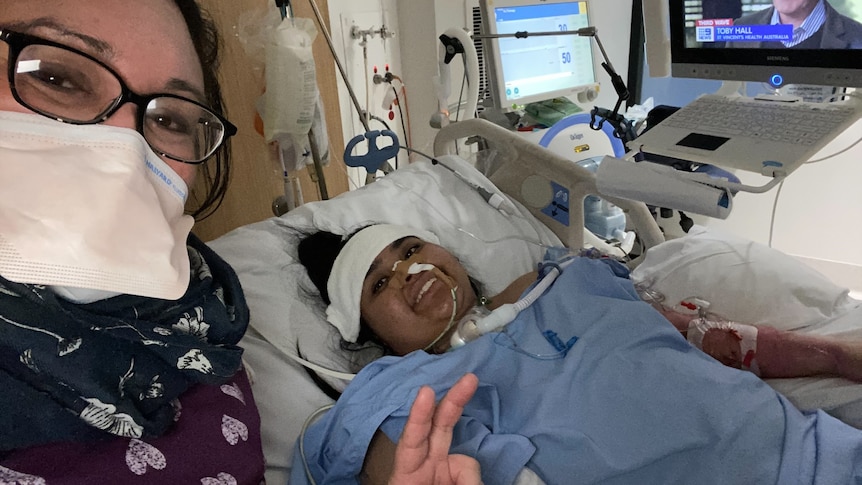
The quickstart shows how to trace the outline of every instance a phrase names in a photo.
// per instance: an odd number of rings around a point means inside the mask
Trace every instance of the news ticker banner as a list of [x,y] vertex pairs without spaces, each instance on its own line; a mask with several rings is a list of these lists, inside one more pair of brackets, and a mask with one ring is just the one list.
[[696,42],[771,42],[792,41],[793,29],[792,24],[768,25],[733,25],[733,19],[705,19],[696,21]]

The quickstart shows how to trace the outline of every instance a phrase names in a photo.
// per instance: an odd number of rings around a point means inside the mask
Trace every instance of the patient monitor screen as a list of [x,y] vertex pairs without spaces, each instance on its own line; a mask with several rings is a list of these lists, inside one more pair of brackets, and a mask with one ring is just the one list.
[[685,12],[686,48],[707,47],[783,49],[787,48],[812,50],[827,49],[862,49],[862,0],[685,0],[684,5]]
[[[558,96],[560,91],[596,82],[590,38],[570,35],[544,35],[521,38],[508,37],[498,39],[499,61],[503,78],[501,98],[508,102],[520,103],[541,98],[547,99]],[[590,26],[586,1],[498,7],[493,8],[496,34],[566,32]]]

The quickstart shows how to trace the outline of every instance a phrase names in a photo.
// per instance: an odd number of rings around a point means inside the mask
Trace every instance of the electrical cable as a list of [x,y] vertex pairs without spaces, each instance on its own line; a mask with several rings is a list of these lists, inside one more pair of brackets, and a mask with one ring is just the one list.
[[399,97],[397,89],[393,86],[392,88],[396,99],[396,102],[401,120],[402,130],[404,132],[405,138],[408,140],[407,145],[408,147],[411,146],[408,130],[406,124],[405,115],[402,109],[402,103]]
[[843,149],[836,152],[820,158],[819,159],[809,160],[803,164],[813,164],[818,163],[845,153],[856,146],[862,141],[862,136],[854,142],[848,146]]
[[[777,207],[780,195],[784,185],[784,181],[782,180],[777,189],[772,208],[770,219],[768,238],[768,247],[772,248],[773,244],[774,232],[777,213]],[[830,159],[847,152],[862,142],[862,136],[856,140],[856,141],[844,148],[838,151],[823,157],[816,159],[810,160],[804,163],[805,165],[818,163]],[[838,96],[834,96],[826,102],[830,102],[838,98],[861,98],[855,91],[848,93],[843,93]]]
[[[783,180],[778,187],[774,201],[770,220],[768,242],[768,247],[772,248],[774,233],[774,229],[776,217],[778,201],[785,182]],[[856,140],[856,141],[844,148],[838,151],[823,157],[805,162],[804,165],[814,164],[822,162],[847,152],[862,142],[862,136]],[[855,97],[852,93],[846,93],[841,96]]]
[[371,113],[370,118],[370,119],[378,122],[382,124],[386,129],[391,131],[391,129],[387,122],[384,119],[372,114]]
[[774,200],[770,220],[768,240],[768,247],[772,248],[774,231],[777,209],[778,202],[782,189],[784,185],[784,180],[779,184]]
[[[458,107],[455,114],[455,122],[460,121],[460,115],[461,107],[463,100],[465,86],[468,81],[467,66],[467,61],[466,57],[462,56],[462,62],[464,73],[462,77],[462,82],[459,91],[458,104],[457,102]],[[457,150],[457,144],[456,147]]]
[[468,180],[459,172],[443,163],[437,158],[431,157],[416,150],[410,149],[405,147],[401,147],[411,152],[411,151],[426,157],[431,161],[432,165],[439,165],[448,170],[460,180],[478,192],[487,203],[496,209],[508,215],[513,216],[517,214],[510,208],[504,209],[503,204],[508,201],[505,197],[491,191],[475,183]]
[[[468,83],[467,66],[467,61],[466,57],[462,56],[462,61],[463,65],[464,73],[462,77],[462,82],[459,91],[459,95],[457,104],[457,108],[455,114],[455,122],[460,121],[460,113],[463,102],[464,91],[467,81]],[[460,156],[460,147],[458,143],[455,143],[454,146],[455,150],[455,154]]]
[[299,437],[299,449],[306,475],[311,485],[316,485],[316,481],[314,480],[307,462],[307,459],[305,455],[304,440],[307,429],[317,418],[321,414],[334,407],[334,404],[329,404],[323,406],[312,412],[312,413],[305,421],[302,426]]
[[364,69],[363,72],[364,74],[366,102],[364,112],[360,113],[360,116],[364,116],[366,121],[364,125],[367,131],[369,124],[368,122],[370,114],[370,87],[369,83],[370,81],[368,74],[368,62],[367,45],[367,41],[363,40],[362,44],[363,54],[363,65]]
[[[404,119],[406,119],[407,132],[406,136],[407,140],[407,145],[411,147],[413,146],[412,135],[412,129],[410,117],[410,109],[409,102],[406,85],[399,78],[399,82],[401,82],[401,91],[403,95],[403,99]],[[399,101],[399,106],[401,104]]]
[[[409,103],[406,86],[401,78],[394,74],[389,73],[392,80],[397,80],[400,84],[400,90],[403,96],[403,101],[400,99],[398,90],[394,90],[399,110],[399,112],[402,117],[402,128],[403,128],[408,147],[413,147],[412,138],[412,129],[410,120]],[[403,112],[402,109],[402,104],[403,106]],[[406,127],[405,124],[405,119],[406,121]]]

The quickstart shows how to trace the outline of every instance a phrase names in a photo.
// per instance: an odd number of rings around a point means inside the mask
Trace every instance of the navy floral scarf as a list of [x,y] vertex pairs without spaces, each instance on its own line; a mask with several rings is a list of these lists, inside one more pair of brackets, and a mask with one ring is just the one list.
[[47,287],[14,283],[0,277],[0,447],[2,451],[61,441],[93,441],[112,437],[143,438],[159,436],[169,428],[178,412],[176,398],[196,384],[223,384],[241,367],[242,350],[236,344],[245,332],[248,322],[248,309],[236,275],[230,267],[200,240],[191,234],[188,245],[192,273],[188,290],[182,298],[172,301],[122,295],[88,304],[75,304],[59,298]]

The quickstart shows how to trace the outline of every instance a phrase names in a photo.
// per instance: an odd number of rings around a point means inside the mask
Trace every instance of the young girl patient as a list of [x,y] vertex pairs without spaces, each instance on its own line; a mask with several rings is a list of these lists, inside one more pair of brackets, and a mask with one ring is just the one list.
[[[358,305],[362,310],[360,319],[339,308],[349,308],[355,303],[342,279],[330,280],[329,276],[340,250],[348,242],[340,236],[322,231],[309,237],[299,246],[300,258],[327,304],[333,297],[345,295],[330,306],[327,315],[348,341],[373,339],[398,356],[420,349],[435,353],[447,351],[457,323],[471,309],[479,305],[489,312],[507,303],[514,303],[538,277],[536,270],[513,281],[501,294],[488,298],[480,296],[479,289],[458,260],[442,247],[413,236],[401,238],[377,255],[366,276],[370,288],[363,287]],[[862,382],[862,341],[844,340],[779,330],[768,326],[754,326],[728,321],[706,311],[705,302],[695,301],[682,303],[691,306],[692,313],[685,313],[664,305],[648,290],[638,292],[644,300],[651,304],[694,345],[725,365],[750,371],[764,378],[819,376],[837,376]],[[390,292],[406,294],[405,298],[414,300],[415,305],[397,306],[388,301]],[[445,324],[441,329],[427,323],[435,317]],[[340,326],[335,322],[360,321],[360,326]],[[589,251],[590,257],[597,257],[597,252]],[[421,279],[422,285],[410,284]],[[351,302],[341,306],[338,301]],[[338,270],[344,271],[345,261]]]
[[[309,483],[306,474],[319,483],[386,483],[394,474],[395,457],[418,389],[428,385],[438,397],[455,388],[462,376],[472,374],[473,399],[460,399],[458,417],[447,425],[452,442],[447,452],[476,458],[483,483],[525,483],[531,473],[547,484],[584,483],[848,483],[862,476],[862,432],[820,411],[802,412],[764,382],[749,373],[728,368],[687,343],[665,317],[640,298],[624,265],[607,258],[576,257],[543,265],[537,273],[560,270],[555,280],[547,285],[533,273],[517,279],[502,293],[486,298],[457,258],[436,243],[435,235],[400,226],[376,225],[360,230],[345,243],[339,235],[316,234],[301,243],[299,256],[328,305],[327,318],[347,341],[361,342],[367,335],[395,353],[365,365],[324,418],[308,428],[300,443],[305,467],[295,467],[290,483]],[[758,329],[756,355],[748,359],[749,369],[755,361],[763,375],[824,374],[859,378],[857,354],[851,344]],[[696,316],[664,312],[690,336],[702,332],[701,345],[738,368],[747,360],[743,350],[744,328],[721,323],[699,330]],[[517,313],[506,325],[448,352],[461,319],[479,307],[506,311],[511,303],[539,294],[530,306]],[[730,360],[723,352],[722,338],[730,341]]]

